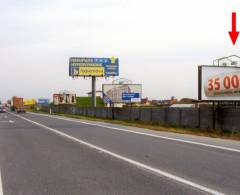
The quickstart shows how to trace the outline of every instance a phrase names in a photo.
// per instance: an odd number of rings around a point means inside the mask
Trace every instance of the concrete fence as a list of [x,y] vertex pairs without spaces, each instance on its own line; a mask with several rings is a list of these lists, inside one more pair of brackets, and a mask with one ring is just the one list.
[[158,124],[174,126],[192,128],[197,128],[207,130],[214,129],[223,131],[236,132],[240,132],[240,109],[233,108],[218,109],[214,110],[211,108],[139,108],[135,107],[121,108],[85,108],[73,106],[63,105],[61,106],[53,106],[51,110],[55,113],[73,114],[85,116],[96,117],[106,119],[120,120],[129,121],[141,121],[141,122]]

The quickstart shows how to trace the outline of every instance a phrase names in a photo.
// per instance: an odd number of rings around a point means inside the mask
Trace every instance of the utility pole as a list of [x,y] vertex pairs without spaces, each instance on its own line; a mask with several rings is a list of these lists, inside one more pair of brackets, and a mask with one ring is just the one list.
[[95,109],[96,105],[96,76],[92,76],[92,107],[94,107]]

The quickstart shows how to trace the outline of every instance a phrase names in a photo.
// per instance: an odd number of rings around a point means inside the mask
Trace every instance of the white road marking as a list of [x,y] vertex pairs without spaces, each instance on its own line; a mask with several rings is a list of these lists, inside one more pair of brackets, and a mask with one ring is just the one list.
[[0,195],[3,195],[3,191],[2,182],[1,169],[0,171]]
[[201,185],[185,179],[181,177],[173,175],[167,172],[161,170],[142,163],[123,156],[119,154],[111,152],[111,151],[105,149],[92,144],[76,138],[60,131],[61,130],[54,129],[49,127],[42,124],[26,118],[12,113],[13,115],[38,126],[48,130],[56,134],[88,147],[96,150],[102,153],[104,153],[118,159],[123,161],[140,168],[151,172],[156,174],[178,182],[194,188],[204,192],[216,195],[224,195],[224,193],[219,192]]
[[157,138],[173,141],[175,141],[185,143],[202,146],[212,148],[228,151],[240,153],[240,150],[238,149],[227,147],[216,145],[209,144],[198,142],[181,139],[177,138],[173,138],[164,136],[156,135],[148,133],[134,131],[132,130],[120,128],[104,125],[94,123],[79,121],[81,120],[74,120],[66,118],[61,117],[53,116],[43,114],[33,113],[29,113],[35,115],[39,115],[52,118],[68,121],[73,122],[80,123],[88,125],[100,127],[116,130],[116,131],[120,131],[130,133],[147,136]]

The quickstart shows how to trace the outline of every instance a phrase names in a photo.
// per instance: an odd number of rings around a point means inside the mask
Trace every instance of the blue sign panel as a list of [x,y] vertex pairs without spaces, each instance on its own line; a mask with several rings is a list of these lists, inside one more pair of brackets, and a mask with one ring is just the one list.
[[75,77],[79,76],[82,77],[95,76],[100,77],[119,76],[119,59],[117,58],[111,57],[113,58],[87,58],[71,57],[69,61],[69,76]]
[[138,93],[122,93],[122,100],[127,101],[129,101],[134,98],[140,98],[140,94]]
[[41,105],[49,105],[50,100],[48,99],[38,99],[38,104]]

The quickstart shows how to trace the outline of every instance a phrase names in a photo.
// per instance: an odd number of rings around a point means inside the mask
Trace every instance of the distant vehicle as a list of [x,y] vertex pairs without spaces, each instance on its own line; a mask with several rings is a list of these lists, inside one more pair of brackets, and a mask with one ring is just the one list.
[[6,107],[4,105],[0,105],[0,113],[2,113],[6,112]]
[[15,111],[18,113],[26,113],[26,109],[23,107],[17,107]]
[[25,107],[24,109],[24,105],[23,98],[14,96],[11,101],[11,110],[14,111],[19,112],[17,113],[22,112],[26,112]]

